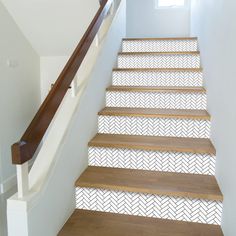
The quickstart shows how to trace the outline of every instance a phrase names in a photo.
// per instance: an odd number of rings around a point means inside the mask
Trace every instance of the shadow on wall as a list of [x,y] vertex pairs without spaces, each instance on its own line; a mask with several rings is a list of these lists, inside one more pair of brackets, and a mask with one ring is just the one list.
[[202,62],[204,70],[205,85],[208,92],[208,110],[212,117],[212,133],[211,138],[217,150],[216,175],[221,189],[224,196],[223,213],[222,226],[225,236],[235,236],[236,234],[236,184],[236,173],[235,168],[236,164],[235,151],[236,115],[236,95],[235,91],[236,85],[236,81],[235,77],[236,71],[235,63],[236,45],[236,17],[235,13],[236,5],[236,1],[228,1],[220,0],[216,1],[196,0],[192,0],[191,25],[191,32],[193,36],[198,36]]

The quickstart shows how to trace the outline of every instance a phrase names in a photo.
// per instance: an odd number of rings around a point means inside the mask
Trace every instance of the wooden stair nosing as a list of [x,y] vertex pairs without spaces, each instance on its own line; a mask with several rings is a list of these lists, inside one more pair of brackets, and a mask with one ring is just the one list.
[[159,41],[166,40],[172,40],[170,41],[175,40],[196,40],[199,38],[195,37],[178,37],[166,38],[162,37],[164,38],[124,38],[121,40],[126,41],[136,41],[151,40],[155,41],[161,40]]
[[166,118],[185,119],[210,120],[210,116],[208,112],[205,110],[198,110],[170,109],[166,109],[146,108],[134,108],[106,107],[98,113],[98,115],[103,116],[130,116],[137,117],[158,118]]
[[155,236],[159,235],[166,236],[194,236],[198,235],[207,236],[223,236],[223,234],[220,226],[188,222],[168,220],[152,218],[137,216],[132,216],[119,214],[100,212],[91,211],[83,210],[75,210],[72,215],[63,227],[57,236],[96,236],[142,236]]
[[116,191],[132,192],[139,193],[150,194],[173,197],[179,197],[195,199],[202,199],[214,201],[223,201],[223,197],[216,180],[214,176],[187,174],[144,170],[136,170],[115,168],[99,167],[89,166],[76,182],[76,187],[87,188],[93,188],[106,189]]
[[169,51],[157,52],[159,51],[155,52],[151,51],[149,52],[120,52],[119,51],[118,56],[127,55],[125,56],[130,55],[151,55],[149,54],[154,55],[171,55],[169,54],[174,55],[172,54],[181,55],[200,55],[200,51]]
[[91,147],[116,148],[122,148],[144,150],[149,150],[165,152],[179,152],[192,153],[205,154],[216,155],[216,151],[213,145],[209,139],[191,138],[168,137],[152,136],[130,135],[105,134],[98,134],[87,144]]
[[185,71],[190,72],[202,72],[203,70],[203,68],[113,68],[113,72],[118,72],[122,71],[126,72],[133,71],[172,71],[177,72],[181,71],[182,73],[182,71],[187,72]]
[[161,86],[122,86],[113,86],[113,85],[109,87],[105,90],[108,91],[133,92],[169,92],[194,93],[206,93],[206,91],[204,87],[187,87]]

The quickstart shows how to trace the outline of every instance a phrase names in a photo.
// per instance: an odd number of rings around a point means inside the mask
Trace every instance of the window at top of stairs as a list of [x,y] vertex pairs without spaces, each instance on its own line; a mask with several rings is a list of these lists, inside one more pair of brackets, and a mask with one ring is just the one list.
[[155,0],[155,4],[156,8],[165,8],[174,7],[172,8],[177,7],[184,7],[186,4],[186,0]]

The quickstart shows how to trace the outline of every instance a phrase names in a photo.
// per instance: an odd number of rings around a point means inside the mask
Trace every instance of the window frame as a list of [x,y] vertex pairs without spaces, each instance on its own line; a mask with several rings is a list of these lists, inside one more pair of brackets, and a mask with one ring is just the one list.
[[184,0],[184,5],[182,6],[175,6],[177,5],[169,6],[159,6],[159,0],[154,0],[155,8],[156,9],[184,9],[188,8],[189,2],[188,0]]

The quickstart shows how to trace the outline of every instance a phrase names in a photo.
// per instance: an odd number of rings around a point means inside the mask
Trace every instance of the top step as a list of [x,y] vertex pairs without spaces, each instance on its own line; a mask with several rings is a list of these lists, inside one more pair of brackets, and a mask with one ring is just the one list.
[[194,51],[198,51],[198,47],[197,38],[189,38],[183,37],[185,38],[129,38],[123,39],[122,46],[122,52],[183,52]]

